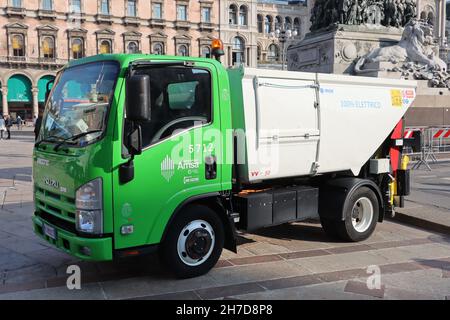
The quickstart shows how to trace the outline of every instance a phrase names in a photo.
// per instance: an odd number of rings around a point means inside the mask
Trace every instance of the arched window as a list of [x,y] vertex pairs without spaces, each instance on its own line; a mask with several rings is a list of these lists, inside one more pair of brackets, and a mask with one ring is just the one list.
[[275,21],[275,30],[281,30],[282,26],[282,21],[283,21],[281,16],[276,16]]
[[237,7],[234,5],[230,5],[229,10],[229,24],[234,25],[238,24],[237,23]]
[[84,55],[84,46],[83,39],[79,38],[73,38],[71,42],[71,46],[72,54],[73,59],[78,59],[83,57]]
[[241,64],[245,62],[245,44],[244,40],[240,37],[236,37],[233,39],[232,48],[232,64]]
[[301,29],[301,25],[300,20],[299,18],[295,18],[294,21],[293,31],[297,31],[298,36],[299,35],[301,30],[299,29]]
[[163,43],[159,42],[158,42],[153,45],[153,54],[159,55],[163,55],[164,53],[164,47]]
[[263,33],[264,30],[263,25],[263,16],[259,14],[257,16],[257,23],[258,33]]
[[132,54],[137,53],[139,49],[139,47],[137,43],[133,41],[130,41],[127,46],[127,53]]
[[179,56],[187,56],[189,55],[189,51],[187,45],[179,45],[178,49],[177,51]]
[[42,53],[44,58],[48,58],[51,59],[55,58],[55,47],[54,38],[49,36],[47,36],[43,38],[42,43]]
[[257,60],[258,62],[261,61],[261,56],[262,52],[261,47],[260,45],[257,45]]
[[208,58],[212,57],[211,56],[211,50],[209,46],[203,46],[201,50],[201,57]]
[[427,15],[425,11],[422,11],[420,15],[420,19],[422,20],[426,20],[427,19]]
[[239,10],[239,24],[242,25],[247,25],[247,11],[248,11],[246,6],[242,5]]
[[277,45],[273,44],[271,44],[268,48],[268,57],[267,55],[268,60],[273,61],[278,61],[279,59],[279,49]]
[[291,29],[292,29],[292,19],[289,17],[285,17],[285,24],[284,26],[286,30]]
[[272,32],[272,17],[268,15],[265,18],[264,25],[265,33],[268,34]]
[[16,34],[12,36],[12,42],[13,56],[20,57],[25,56],[24,36]]
[[100,44],[100,48],[99,53],[102,54],[108,54],[112,52],[111,48],[111,44],[109,40],[102,40]]

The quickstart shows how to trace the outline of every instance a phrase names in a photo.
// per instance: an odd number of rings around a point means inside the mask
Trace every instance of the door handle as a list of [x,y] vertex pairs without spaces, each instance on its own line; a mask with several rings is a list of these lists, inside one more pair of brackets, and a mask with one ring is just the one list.
[[207,180],[211,180],[216,178],[217,176],[217,167],[216,156],[212,155],[210,155],[205,157],[205,177]]

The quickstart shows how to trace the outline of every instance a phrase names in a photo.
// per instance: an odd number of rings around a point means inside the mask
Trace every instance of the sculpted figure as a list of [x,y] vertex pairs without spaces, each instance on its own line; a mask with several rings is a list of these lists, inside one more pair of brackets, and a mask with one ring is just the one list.
[[394,0],[385,0],[384,6],[385,20],[385,26],[393,26],[395,25],[396,13],[397,9]]
[[415,18],[416,13],[415,10],[416,12],[415,2],[411,0],[405,0],[404,18],[403,25],[406,25],[414,16]]
[[346,24],[348,20],[348,14],[350,7],[350,0],[339,0],[338,8],[339,16],[339,23],[344,24]]
[[430,48],[430,41],[427,35],[429,34],[432,27],[415,19],[411,19],[405,27],[402,37],[398,44],[392,46],[377,48],[373,50],[366,55],[358,59],[355,65],[354,70],[357,74],[376,71],[381,71],[381,69],[363,69],[363,67],[366,63],[371,62],[389,61],[394,63],[411,61],[417,65],[421,65],[431,70],[446,72],[447,66],[445,62],[437,56],[432,53],[427,52]]
[[357,25],[358,23],[358,0],[353,0],[348,16],[347,24],[352,25]]

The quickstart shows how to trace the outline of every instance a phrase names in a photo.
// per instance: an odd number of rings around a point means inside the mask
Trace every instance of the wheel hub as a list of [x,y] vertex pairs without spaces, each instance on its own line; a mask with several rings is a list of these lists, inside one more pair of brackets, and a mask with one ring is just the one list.
[[198,228],[189,234],[186,240],[186,245],[185,247],[187,255],[193,259],[199,259],[206,255],[211,247],[212,239],[210,234],[204,229]]
[[374,213],[374,209],[372,204],[370,200],[366,197],[362,197],[356,201],[352,209],[352,224],[355,230],[359,232],[365,232],[370,226],[372,222]]
[[178,254],[183,263],[190,266],[196,266],[201,264],[211,256],[215,243],[215,234],[213,228],[207,221],[201,220],[196,220],[187,224],[181,231],[178,238],[177,247]]

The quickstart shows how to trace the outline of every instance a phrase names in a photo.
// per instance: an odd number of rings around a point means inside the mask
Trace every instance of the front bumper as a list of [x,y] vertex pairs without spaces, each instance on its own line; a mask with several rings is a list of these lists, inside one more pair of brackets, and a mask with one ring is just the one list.
[[[34,231],[36,235],[37,235],[59,249],[71,255],[84,260],[97,261],[105,261],[113,259],[113,252],[112,239],[111,237],[99,238],[84,238],[57,227],[37,216],[33,216],[32,221],[33,219]],[[56,241],[43,233],[43,225],[44,223],[56,229]]]

